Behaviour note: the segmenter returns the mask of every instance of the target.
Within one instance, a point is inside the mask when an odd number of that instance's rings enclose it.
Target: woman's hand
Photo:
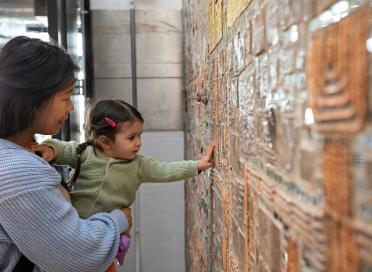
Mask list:
[[[62,195],[65,199],[67,201],[71,203],[71,200],[67,190],[60,184],[59,183],[58,188]]]
[[[127,219],[128,223],[128,230],[123,233],[127,235],[130,237],[130,234],[129,233],[132,226],[132,219],[131,212],[131,208],[122,208],[121,210],[125,215]]]
[[[216,144],[212,141],[209,145],[206,155],[204,155],[202,159],[198,161],[197,166],[199,171],[201,171],[207,169],[212,166],[213,163],[211,162],[215,145]]]
[[[47,145],[43,144],[32,143],[30,146],[31,150],[35,153],[37,152],[41,153],[43,159],[49,162],[53,160],[55,157],[55,152],[53,148]]]

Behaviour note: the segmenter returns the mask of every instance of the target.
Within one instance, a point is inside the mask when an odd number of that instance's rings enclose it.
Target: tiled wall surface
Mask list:
[[[186,255],[187,271],[346,271],[372,271],[372,169],[371,72],[372,30],[371,26],[372,12],[371,1],[296,0],[184,0],[186,99],[186,132],[187,158],[198,158],[204,153],[211,139],[217,142],[214,159],[216,168],[186,183]]]

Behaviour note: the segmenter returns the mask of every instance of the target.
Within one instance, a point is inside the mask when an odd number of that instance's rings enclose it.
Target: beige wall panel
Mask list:
[[[145,119],[145,128],[148,130],[183,130],[183,116],[181,111],[183,98],[182,91],[182,79],[140,79],[138,82],[138,107]]]
[[[126,101],[131,102],[132,98],[132,93],[131,89],[132,87],[132,83],[131,79],[127,79],[119,78],[115,79],[101,78],[102,79],[97,79],[95,80],[95,84],[94,97],[97,99],[122,99]]]

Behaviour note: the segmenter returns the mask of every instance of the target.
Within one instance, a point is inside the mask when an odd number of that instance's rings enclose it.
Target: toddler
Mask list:
[[[116,208],[128,207],[134,202],[137,190],[142,182],[166,182],[182,180],[195,176],[201,171],[211,167],[211,160],[215,144],[210,144],[205,156],[198,161],[159,162],[147,156],[137,154],[141,146],[141,137],[144,121],[140,113],[132,105],[120,100],[102,100],[95,105],[90,113],[87,131],[87,142],[80,144],[74,141],[66,142],[55,140],[48,140],[39,145],[32,146],[33,151],[42,153],[44,159],[55,164],[68,165],[75,169],[69,187],[71,202],[83,219],[98,212],[109,212]],[[128,236],[122,238],[128,240]],[[121,253],[121,263],[123,258]]]

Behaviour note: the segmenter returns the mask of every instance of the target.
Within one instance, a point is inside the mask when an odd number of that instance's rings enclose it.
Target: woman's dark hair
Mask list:
[[[144,120],[141,114],[136,108],[122,100],[101,100],[94,105],[90,112],[86,132],[88,141],[94,143],[99,136],[103,135],[107,137],[112,140],[114,140],[115,135],[119,130],[121,122],[133,121],[137,120],[143,123]],[[113,120],[114,124],[111,123]]]
[[[7,42],[0,52],[0,138],[5,138],[16,134],[31,126],[36,114],[47,101],[56,93],[75,80],[79,68],[75,65],[70,55],[63,49],[54,44],[42,41],[38,39],[21,36],[14,38]]]

